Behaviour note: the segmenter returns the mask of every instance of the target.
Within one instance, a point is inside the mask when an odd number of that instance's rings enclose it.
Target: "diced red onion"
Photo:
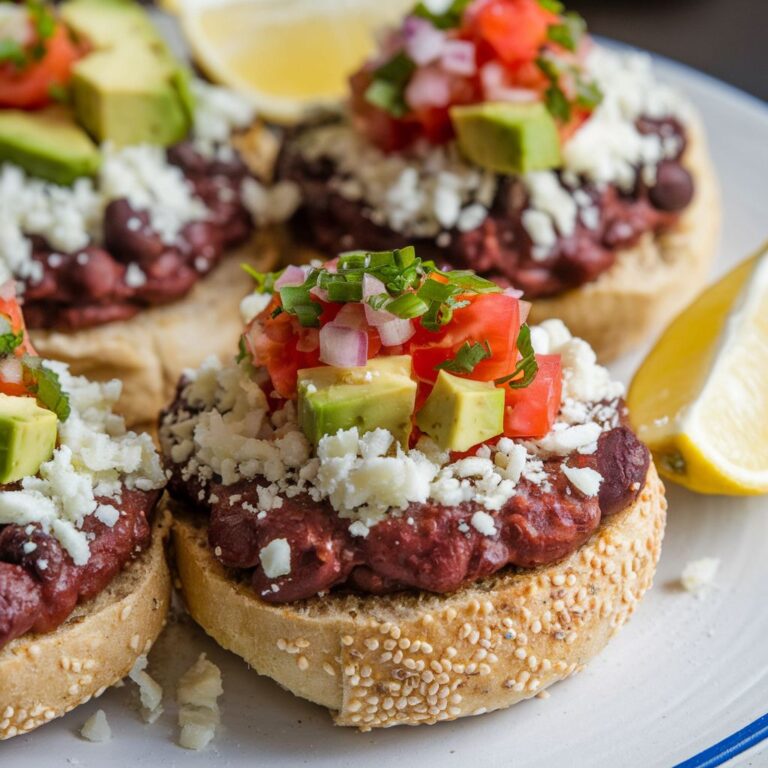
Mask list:
[[[444,70],[453,74],[464,76],[471,76],[475,74],[476,70],[476,51],[474,43],[464,40],[447,40],[441,58],[441,65]]]
[[[350,367],[363,366],[367,363],[368,345],[368,336],[366,332],[330,323],[321,328],[319,333],[320,355],[320,361],[328,365],[339,367]]]
[[[524,295],[524,291],[509,286],[503,290],[503,294],[510,297],[519,299]]]
[[[384,283],[380,280],[370,275],[366,274],[363,279],[363,297],[364,299],[386,293],[386,288]],[[376,310],[364,303],[365,317],[368,323],[373,326],[379,326],[394,319],[395,316],[386,311],[380,310]]]
[[[366,317],[365,310],[362,304],[356,302],[352,303],[345,303],[333,321],[333,324],[339,326],[357,330],[366,328]]]
[[[500,101],[518,103],[536,102],[539,98],[539,94],[534,90],[512,87],[508,85],[507,74],[504,68],[497,62],[491,62],[482,67],[480,74],[484,95],[487,101]]]
[[[415,329],[412,322],[408,319],[394,318],[394,319],[377,327],[383,347],[391,347],[403,344],[409,340],[415,333]]]
[[[306,273],[304,269],[298,266],[293,265],[289,265],[275,282],[274,287],[278,290],[284,287],[302,285],[306,279]]]
[[[525,301],[519,301],[519,308],[520,324],[525,323],[529,315],[532,306],[531,302]]]
[[[309,291],[310,295],[314,296],[324,302],[328,303],[329,301],[327,290],[323,289],[318,286],[314,286]]]
[[[0,362],[0,379],[8,383],[21,383],[23,376],[23,371],[21,363],[19,359],[15,357],[10,357]]]
[[[428,20],[418,17],[410,16],[405,19],[402,30],[405,53],[419,66],[425,66],[439,59],[444,49],[446,41],[445,34],[432,25]]]
[[[434,67],[417,70],[411,79],[405,91],[405,98],[408,105],[414,110],[420,110],[431,107],[444,107],[449,105],[451,101],[451,95],[450,78],[448,74]]]
[[[314,328],[304,328],[296,346],[297,351],[302,352],[311,352],[317,349],[319,345],[319,331]]]

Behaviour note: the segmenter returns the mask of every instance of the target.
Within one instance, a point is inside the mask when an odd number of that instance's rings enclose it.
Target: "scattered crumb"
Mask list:
[[[154,723],[163,712],[162,704],[163,688],[145,671],[148,662],[146,655],[142,655],[136,661],[128,676],[134,682],[138,685],[143,717],[148,724]]]
[[[179,713],[179,724],[180,728],[179,745],[190,750],[200,750],[207,746],[214,737],[216,728],[220,721],[218,699],[223,692],[220,668],[206,659],[205,654],[201,654],[193,666],[180,678],[177,688],[177,699],[180,706]]]
[[[542,690],[536,694],[536,698],[539,699],[545,700],[550,698],[551,694],[546,690]]]
[[[681,577],[681,583],[685,590],[694,593],[699,593],[706,588],[713,584],[720,562],[718,558],[705,557],[700,559],[688,562],[684,568]]]
[[[88,741],[96,743],[101,743],[110,741],[112,737],[112,733],[104,711],[100,709],[86,721],[81,730],[81,736]]]

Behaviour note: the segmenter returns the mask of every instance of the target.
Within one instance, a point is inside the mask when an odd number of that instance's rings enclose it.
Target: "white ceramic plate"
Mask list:
[[[0,745],[0,764],[5,767],[78,765],[98,767],[180,765],[275,768],[300,766],[403,768],[417,765],[426,768],[480,765],[484,768],[542,766],[629,766],[666,768],[697,755],[768,713],[768,497],[746,500],[697,496],[671,486],[669,523],[656,584],[630,623],[584,673],[552,688],[549,700],[533,699],[510,710],[431,727],[393,729],[365,734],[334,727],[326,711],[292,697],[268,679],[260,678],[235,657],[217,648],[201,631],[185,623],[171,627],[151,659],[150,671],[167,684],[166,712],[154,726],[145,726],[136,711],[133,685],[108,691],[103,697],[36,732]],[[723,189],[725,224],[718,274],[751,252],[768,234],[768,107],[713,80],[669,62],[658,61],[658,69],[699,107],[706,124]],[[199,755],[175,747],[177,733],[172,680],[203,651],[223,668],[223,724],[213,745]],[[722,559],[716,587],[701,601],[676,586],[685,562],[710,555]],[[99,708],[105,709],[114,732],[111,744],[87,744],[76,735],[85,720]],[[768,766],[768,749],[759,744],[733,760],[735,765]],[[719,747],[690,762],[689,766],[714,766],[726,759]],[[617,374],[627,379],[640,355],[617,366]],[[746,740],[768,736],[768,724],[753,727]]]

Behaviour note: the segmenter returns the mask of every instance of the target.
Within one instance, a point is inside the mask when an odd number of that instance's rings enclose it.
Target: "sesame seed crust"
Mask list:
[[[636,503],[606,521],[586,544],[558,563],[534,569],[508,570],[449,595],[406,593],[378,596],[337,593],[292,604],[271,605],[261,601],[246,583],[235,580],[210,553],[205,524],[174,505],[173,538],[183,593],[192,616],[219,644],[243,657],[259,673],[270,677],[295,694],[333,710],[335,723],[365,730],[402,724],[428,724],[503,708],[541,693],[550,685],[579,671],[625,623],[651,584],[660,553],[666,518],[665,490],[652,464]]]
[[[103,694],[106,689],[125,677],[144,648],[154,643],[164,624],[170,600],[170,575],[165,561],[164,544],[170,525],[168,514],[160,514],[154,525],[152,546],[132,563],[96,598],[78,607],[64,624],[50,634],[27,634],[11,642],[0,651],[0,741],[28,732]]]

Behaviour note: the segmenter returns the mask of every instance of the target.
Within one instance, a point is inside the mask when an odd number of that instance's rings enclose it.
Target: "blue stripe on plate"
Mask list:
[[[768,714],[765,714],[744,728],[696,755],[678,764],[675,768],[715,768],[768,738]]]

